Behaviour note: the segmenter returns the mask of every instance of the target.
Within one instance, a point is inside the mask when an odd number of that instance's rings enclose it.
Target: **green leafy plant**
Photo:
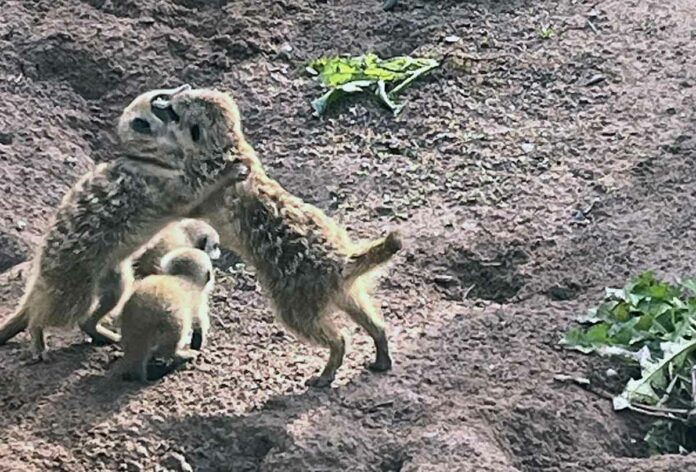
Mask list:
[[[539,31],[539,36],[543,39],[549,39],[555,36],[556,32],[554,28],[550,26],[542,26]]]
[[[623,289],[607,289],[604,301],[596,308],[589,310],[587,316],[579,320],[584,326],[571,328],[561,342],[566,347],[584,352],[618,356],[639,366],[641,373],[639,378],[629,379],[621,393],[612,400],[616,410],[630,409],[638,412],[666,418],[677,423],[667,425],[663,422],[657,422],[645,438],[653,452],[678,452],[682,450],[693,450],[694,441],[684,442],[683,438],[693,436],[694,430],[691,424],[694,404],[692,378],[692,370],[696,364],[696,281],[688,280],[673,284],[657,279],[652,272],[646,272],[628,282]]]
[[[415,80],[439,66],[439,62],[434,59],[403,56],[386,59],[380,59],[376,54],[367,54],[362,56],[352,57],[336,57],[316,59],[309,64],[307,71],[329,90],[311,103],[316,114],[321,115],[325,113],[329,106],[343,95],[355,93],[370,93],[378,98],[381,103],[398,115],[404,105],[397,102],[397,96]]]

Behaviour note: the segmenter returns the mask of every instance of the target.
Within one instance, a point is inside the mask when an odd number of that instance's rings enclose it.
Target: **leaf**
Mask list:
[[[384,60],[373,54],[367,54],[362,56],[321,58],[310,62],[305,70],[330,91],[312,102],[316,114],[321,115],[339,95],[328,93],[334,90],[341,90],[347,93],[373,92],[383,104],[389,108],[396,114],[403,108],[403,104],[395,103],[395,96],[406,88],[415,80],[424,74],[439,66],[439,62],[433,59],[401,56]]]
[[[655,404],[659,399],[652,386],[665,386],[667,375],[665,371],[673,362],[680,362],[681,356],[685,356],[696,348],[696,340],[688,341],[684,340],[677,343],[665,343],[669,349],[659,361],[654,363],[648,360],[643,363],[643,370],[641,379],[630,379],[621,395],[629,402],[637,400],[644,403]]]
[[[615,396],[612,400],[614,411],[618,411],[626,409],[630,407],[630,402],[629,402],[624,398],[620,396]]]

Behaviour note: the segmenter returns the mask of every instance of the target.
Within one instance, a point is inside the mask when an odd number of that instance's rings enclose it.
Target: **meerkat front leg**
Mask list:
[[[190,343],[190,348],[196,351],[202,350],[206,344],[207,336],[210,326],[210,322],[207,305],[202,307],[197,316],[193,321],[193,332]]]

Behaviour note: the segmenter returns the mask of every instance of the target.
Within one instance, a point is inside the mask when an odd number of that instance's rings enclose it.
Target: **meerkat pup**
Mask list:
[[[148,243],[134,254],[132,258],[133,271],[136,278],[140,279],[150,275],[161,273],[160,262],[164,256],[175,249],[186,247],[203,250],[211,260],[216,260],[221,256],[220,245],[220,238],[218,232],[210,225],[199,219],[187,218],[170,224],[163,229]]]
[[[108,315],[105,319],[111,322],[114,327],[118,322],[118,318],[122,309],[122,305],[129,294],[122,291],[122,273],[127,273],[129,278],[139,279],[161,273],[160,261],[168,253],[179,248],[196,248],[204,251],[212,261],[220,258],[219,233],[203,220],[187,218],[170,224],[156,234],[154,238],[141,248],[122,264],[120,272],[111,273],[103,279],[99,289],[99,297],[101,302],[110,306],[116,298],[120,297],[118,304]],[[199,349],[202,342],[200,331],[194,331],[191,344],[193,349]]]
[[[192,123],[200,122],[200,116],[212,116],[210,108],[222,108],[226,128],[208,126],[199,136],[202,141],[219,139],[209,131],[234,133],[241,160],[249,167],[249,176],[243,181],[213,194],[193,214],[206,220],[220,232],[222,245],[236,252],[246,263],[255,267],[260,284],[270,296],[278,319],[301,339],[312,341],[330,349],[329,359],[321,374],[308,380],[310,386],[325,387],[330,385],[344,357],[345,340],[328,315],[338,310],[345,312],[373,338],[376,348],[376,360],[369,367],[376,371],[387,371],[392,365],[383,319],[370,294],[372,270],[385,263],[402,247],[399,235],[394,232],[379,240],[357,244],[350,239],[346,231],[319,209],[293,196],[277,182],[269,177],[242,133],[239,112],[232,98],[223,93],[210,90],[187,90],[172,98],[171,105],[181,120],[172,127],[190,128]]]
[[[122,344],[124,351],[120,372],[126,380],[139,380],[143,382],[147,380],[147,366],[151,358],[158,357],[173,360],[172,368],[195,358],[198,352],[188,346],[188,335],[191,330],[199,330],[202,334],[202,349],[210,325],[208,315],[208,296],[214,286],[214,277],[212,264],[206,253],[198,249],[188,248],[179,248],[166,254],[161,260],[161,273],[157,275],[150,275],[136,282],[132,293],[126,302],[121,315],[122,333]]]
[[[192,135],[208,131],[204,129],[205,123],[191,123],[191,128],[185,131],[178,127],[174,135],[171,125],[180,119],[169,104],[172,98],[190,88],[186,85],[175,89],[152,90],[139,96],[122,112],[117,130],[123,147],[123,155],[111,163],[100,164],[80,179],[64,198],[47,233],[34,258],[32,272],[18,310],[0,329],[0,345],[28,327],[32,340],[32,353],[35,360],[46,360],[45,327],[64,327],[77,324],[97,343],[117,342],[120,336],[98,323],[117,303],[121,294],[132,280],[123,261],[168,224],[188,215],[192,208],[216,189],[246,176],[246,167],[234,161],[232,150],[236,149],[232,134],[215,131],[215,139],[201,143]],[[119,289],[99,301],[99,288],[107,278]],[[211,110],[213,115],[200,118],[216,122],[224,120],[223,111]]]

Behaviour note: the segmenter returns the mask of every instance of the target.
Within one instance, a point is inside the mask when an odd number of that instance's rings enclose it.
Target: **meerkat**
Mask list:
[[[225,127],[205,127],[209,130],[234,134],[240,158],[250,169],[247,179],[216,192],[191,214],[203,218],[219,231],[223,247],[233,250],[248,264],[255,267],[260,284],[270,297],[277,319],[301,339],[314,342],[330,349],[328,362],[320,375],[310,378],[306,384],[316,387],[327,387],[332,383],[345,355],[345,341],[329,315],[336,311],[344,311],[373,338],[376,349],[376,360],[368,366],[374,371],[387,371],[392,365],[383,317],[370,294],[374,269],[388,262],[403,246],[397,231],[373,242],[354,243],[343,228],[319,209],[290,194],[279,183],[268,176],[256,154],[243,135],[238,108],[232,98],[221,92],[210,90],[188,90],[172,98],[171,105],[181,120],[172,126],[185,129],[200,121],[199,115],[213,115],[207,110],[219,107],[225,110],[217,115],[225,118]],[[201,134],[200,140],[217,139],[213,134]]]
[[[148,276],[161,273],[160,261],[168,253],[179,248],[196,248],[204,251],[211,260],[217,260],[221,255],[219,235],[215,229],[205,222],[197,219],[185,218],[185,219],[171,223],[154,236],[148,243],[139,249],[126,261],[121,266],[120,273],[111,273],[103,279],[99,289],[100,300],[113,300],[121,296],[118,303],[105,320],[117,327],[122,306],[129,294],[122,290],[122,275],[125,271],[128,278],[138,280]],[[197,330],[193,332],[191,345],[193,349],[200,349],[202,339],[200,331]]]
[[[246,167],[234,160],[235,143],[231,134],[223,134],[214,129],[216,139],[199,142],[192,134],[205,132],[206,122],[223,120],[216,109],[205,123],[192,123],[189,130],[176,129],[176,136],[171,125],[180,119],[170,106],[170,99],[191,88],[186,85],[175,89],[152,90],[137,97],[125,108],[119,120],[117,130],[123,150],[122,156],[110,163],[100,164],[81,178],[63,199],[33,261],[33,269],[17,312],[0,327],[0,345],[28,327],[31,338],[31,351],[35,361],[47,360],[44,327],[66,327],[77,324],[97,343],[111,343],[119,341],[119,335],[100,324],[100,320],[111,311],[132,280],[123,261],[169,223],[187,216],[193,207],[218,187],[246,177]],[[99,289],[108,279],[117,289],[100,299]]]
[[[133,255],[132,260],[134,275],[138,280],[147,276],[161,273],[160,262],[165,255],[175,249],[182,247],[196,248],[204,251],[211,260],[216,260],[221,256],[219,234],[214,228],[202,220],[189,218],[171,223],[157,234],[151,241]]]
[[[198,329],[202,334],[202,349],[210,325],[208,315],[208,296],[214,286],[214,276],[212,264],[206,253],[198,249],[188,248],[179,248],[168,253],[161,259],[161,273],[148,276],[136,282],[132,293],[126,302],[121,315],[123,358],[119,372],[128,380],[136,379],[145,382],[147,378],[147,365],[152,357],[159,357],[173,360],[172,368],[195,358],[198,353],[189,346],[187,336],[190,331]]]

